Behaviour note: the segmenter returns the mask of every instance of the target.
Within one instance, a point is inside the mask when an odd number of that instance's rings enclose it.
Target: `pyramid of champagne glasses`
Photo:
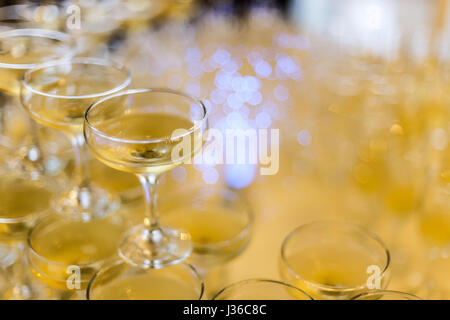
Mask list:
[[[387,23],[374,29],[358,20],[347,19],[352,9],[329,15],[337,30],[321,34],[309,24],[297,26],[272,9],[251,9],[243,25],[226,16],[196,8],[196,1],[107,1],[77,3],[82,16],[70,15],[66,4],[21,6],[21,18],[0,19],[0,299],[180,300],[393,300],[450,299],[450,58],[444,18],[442,23],[430,26],[429,47],[417,40],[412,31]],[[373,35],[383,28],[390,28],[386,34],[398,33],[398,37],[382,39]],[[349,20],[359,22],[360,33],[345,33]]]

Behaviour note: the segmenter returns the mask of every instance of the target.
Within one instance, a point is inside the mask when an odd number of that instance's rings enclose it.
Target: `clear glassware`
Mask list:
[[[0,200],[2,204],[0,208],[0,247],[3,243],[3,251],[8,259],[8,263],[0,262],[0,269],[3,269],[9,280],[2,296],[3,299],[18,299],[18,300],[39,298],[40,294],[39,288],[33,284],[27,272],[26,249],[25,240],[30,227],[38,217],[39,217],[49,212],[51,199],[55,191],[55,185],[51,183],[50,179],[41,179],[31,180],[15,172],[8,174],[3,174],[0,180]]]
[[[213,298],[212,300],[314,300],[309,295],[300,289],[288,283],[280,281],[267,279],[250,279],[234,283],[218,292]]]
[[[253,223],[253,213],[245,198],[238,191],[224,187],[200,187],[184,192],[175,193],[168,196],[166,202],[161,201],[160,211],[162,223],[168,226],[185,230],[192,236],[193,250],[187,261],[194,265],[205,281],[205,295],[208,296],[215,293],[227,284],[227,264],[241,254],[250,242]]]
[[[45,299],[84,299],[84,291],[92,277],[105,263],[117,259],[117,248],[125,230],[124,221],[120,215],[114,214],[102,219],[95,219],[87,222],[68,219],[58,214],[50,214],[38,220],[35,226],[31,228],[27,238],[28,248],[27,253],[29,268],[43,286],[41,293]]]
[[[203,187],[186,192],[175,194],[165,203],[161,203],[161,220],[165,225],[172,226],[185,230],[190,233],[193,244],[193,250],[189,260],[198,269],[202,269],[219,264],[225,263],[239,255],[249,243],[253,221],[253,214],[246,200],[238,192],[228,188],[207,188]]]
[[[136,31],[143,30],[149,23],[153,19],[162,14],[172,5],[173,5],[174,1],[170,0],[158,0],[150,2],[143,0],[125,0],[119,2],[115,9],[116,18],[122,22],[124,26],[132,31]]]
[[[388,250],[379,238],[362,227],[349,223],[334,221],[325,221],[321,222],[314,222],[300,226],[289,234],[282,243],[280,265],[282,278],[286,281],[295,285],[309,294],[315,299],[347,299],[368,289],[382,289],[386,288],[389,278],[390,255]]]
[[[148,268],[147,269],[132,265],[121,260],[118,260],[105,267],[94,275],[89,284],[87,292],[87,300],[201,300],[203,295],[204,289],[203,282],[194,267],[184,262],[158,269]]]
[[[104,164],[91,155],[89,162],[89,173],[92,183],[102,188],[108,192],[118,194],[121,202],[121,207],[126,204],[137,200],[142,197],[142,188],[140,183],[136,176],[133,174],[116,170]]]
[[[2,49],[0,56],[0,92],[4,94],[6,102],[2,105],[0,117],[2,139],[6,139],[6,145],[11,149],[19,149],[19,155],[14,155],[14,159],[9,161],[10,165],[21,172],[33,177],[44,174],[43,158],[38,139],[37,128],[33,122],[31,122],[31,142],[21,148],[15,148],[14,144],[24,144],[23,133],[19,132],[18,137],[11,136],[8,130],[14,129],[6,118],[6,108],[11,105],[17,110],[21,110],[16,106],[18,103],[18,97],[20,93],[20,80],[25,71],[34,67],[43,62],[72,57],[75,53],[74,45],[69,35],[60,32],[42,29],[13,29],[0,32],[0,45]],[[16,119],[11,121],[17,121],[17,116]],[[14,127],[17,127],[17,122]]]
[[[192,250],[191,236],[186,232],[161,226],[156,203],[158,178],[161,174],[190,160],[195,153],[201,149],[207,124],[206,109],[202,102],[183,93],[167,89],[136,89],[122,92],[103,99],[93,104],[86,112],[84,131],[86,141],[92,152],[98,159],[107,165],[118,170],[135,173],[138,177],[144,189],[146,202],[144,223],[131,229],[119,248],[119,254],[127,262],[144,268],[153,267],[159,268],[177,263],[185,259]],[[187,149],[179,147],[188,144]]]
[[[30,115],[37,123],[60,131],[66,134],[72,144],[75,155],[75,171],[74,184],[55,199],[53,208],[62,214],[80,220],[89,220],[93,218],[106,216],[118,208],[118,197],[92,184],[89,176],[88,157],[82,131],[84,114],[89,105],[100,98],[110,95],[126,88],[131,85],[131,77],[128,71],[121,65],[111,61],[89,58],[75,58],[70,60],[64,60],[42,64],[26,72],[22,81],[21,99],[24,106]]]
[[[372,290],[374,291],[365,292],[358,295],[350,299],[353,300],[422,300],[422,299],[414,295],[407,293],[397,291],[387,290]]]

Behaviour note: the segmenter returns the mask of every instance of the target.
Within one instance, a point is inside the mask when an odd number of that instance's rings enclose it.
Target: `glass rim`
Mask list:
[[[386,263],[379,277],[382,277],[386,275],[389,267],[391,258],[389,250],[382,240],[375,234],[363,227],[352,223],[342,221],[330,220],[322,220],[318,221],[315,221],[304,224],[297,227],[288,234],[283,241],[281,247],[281,262],[292,276],[296,279],[303,282],[308,283],[318,288],[322,288],[329,291],[348,292],[365,288],[366,285],[338,287],[332,285],[328,285],[304,278],[292,269],[285,255],[286,247],[289,240],[299,232],[312,226],[319,225],[339,225],[352,228],[360,232],[375,241],[383,250],[386,256]]]
[[[207,118],[208,113],[205,104],[199,99],[197,99],[186,93],[168,88],[148,88],[144,89],[131,89],[123,91],[107,96],[92,103],[87,109],[85,115],[84,127],[88,126],[93,131],[98,135],[108,140],[123,143],[142,144],[157,143],[176,140],[191,135],[195,131],[203,126]],[[140,94],[141,93],[161,93],[177,95],[186,98],[199,105],[204,113],[201,121],[195,121],[193,126],[185,132],[176,136],[172,136],[168,138],[158,138],[142,140],[135,140],[112,137],[100,130],[90,123],[89,118],[89,113],[95,108],[107,100],[118,97],[128,95]],[[86,139],[86,130],[84,130],[85,137]]]
[[[20,29],[16,29],[1,31],[0,34],[0,38],[27,37],[37,37],[44,38],[70,43],[72,38],[69,34],[62,32],[53,30],[38,28],[24,28]],[[42,63],[35,63],[22,64],[6,63],[0,62],[0,68],[9,69],[19,69],[24,70],[31,69]],[[75,49],[73,45],[68,46],[71,47],[70,54],[62,58],[67,58],[71,57],[75,55]]]
[[[200,292],[199,296],[197,300],[201,300],[203,297],[205,289],[205,285],[203,280],[199,273],[193,265],[184,261],[179,263],[160,268],[142,268],[138,266],[132,265],[121,259],[117,259],[119,260],[114,261],[107,265],[102,266],[99,270],[97,270],[90,280],[86,289],[86,299],[91,301],[91,291],[93,284],[95,280],[100,274],[108,271],[108,269],[115,267],[121,264],[127,265],[133,268],[141,269],[145,270],[150,269],[162,269],[170,267],[182,265],[188,267],[189,271],[193,274],[200,284]]]
[[[130,71],[125,68],[123,64],[117,62],[110,59],[105,59],[89,57],[76,57],[78,58],[59,59],[35,65],[35,67],[27,70],[24,74],[21,80],[21,84],[28,90],[35,94],[47,97],[59,99],[88,99],[104,97],[118,92],[124,89],[131,84],[132,79]],[[126,79],[114,88],[99,93],[80,95],[70,95],[50,94],[34,88],[27,82],[33,73],[44,69],[63,65],[67,64],[96,65],[98,66],[111,67],[126,73]]]
[[[219,188],[220,193],[224,192],[231,193],[237,196],[243,204],[245,208],[244,212],[246,217],[248,217],[248,220],[238,233],[232,237],[228,239],[213,243],[209,244],[198,244],[192,240],[193,245],[203,249],[204,248],[214,249],[215,250],[220,249],[240,240],[240,239],[244,238],[246,234],[250,233],[252,229],[255,217],[254,213],[251,207],[246,198],[237,192],[232,189],[228,187]],[[177,208],[184,207],[184,203],[183,201],[174,207]],[[197,190],[200,189],[200,193],[205,189],[210,189],[201,187],[200,188],[195,188],[195,191],[199,191]],[[162,214],[169,215],[173,210],[167,210]],[[191,198],[185,202],[190,202],[195,200]],[[191,191],[187,194],[194,193],[194,190],[190,190]],[[185,193],[180,191],[181,195],[185,195]],[[236,255],[237,255],[241,252],[237,252]],[[193,251],[191,255],[195,253]]]
[[[373,295],[378,295],[389,294],[398,295],[396,296],[407,298],[407,300],[423,300],[423,299],[415,295],[408,293],[395,290],[370,290],[372,291],[363,292],[358,294],[350,299],[351,300],[360,300],[361,297],[369,297]]]
[[[29,257],[31,253],[39,257],[43,261],[44,261],[50,265],[54,265],[62,267],[73,265],[73,264],[66,263],[52,260],[43,256],[39,253],[36,250],[32,244],[31,237],[34,230],[39,226],[41,222],[45,221],[47,219],[54,218],[58,218],[64,220],[70,221],[70,218],[65,218],[59,215],[54,213],[50,213],[41,217],[37,220],[35,222],[32,227],[28,229],[26,240],[27,245],[29,252],[27,253],[28,261],[31,259]],[[90,263],[77,263],[76,265],[82,268],[87,267],[98,267],[107,261],[111,260],[111,257],[103,259]]]
[[[251,278],[253,279],[248,279],[239,281],[231,284],[225,287],[219,291],[213,296],[211,300],[217,300],[218,297],[225,292],[231,289],[245,285],[253,283],[267,283],[279,285],[289,288],[301,293],[302,294],[310,300],[314,300],[311,296],[301,289],[289,283],[284,281],[271,279],[261,278]]]

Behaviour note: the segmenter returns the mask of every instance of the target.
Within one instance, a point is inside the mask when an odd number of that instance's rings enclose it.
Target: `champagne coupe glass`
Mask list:
[[[265,279],[251,279],[238,282],[224,288],[215,295],[212,300],[312,300],[312,298],[306,293],[300,289],[290,284],[280,281]]]
[[[227,262],[241,253],[249,244],[253,219],[253,214],[248,204],[242,196],[230,188],[196,188],[188,192],[173,195],[165,204],[161,203],[161,220],[165,225],[172,226],[185,230],[190,234],[193,244],[193,251],[189,259],[198,270]]]
[[[122,260],[118,260],[103,268],[99,272],[95,274],[88,286],[87,295],[87,300],[194,300],[202,298],[204,290],[203,282],[194,267],[184,262],[158,269],[145,269],[129,264]]]
[[[101,267],[109,261],[117,260],[117,248],[125,230],[123,217],[119,214],[114,213],[102,219],[94,219],[86,222],[69,219],[58,214],[53,213],[40,218],[30,230],[27,239],[28,245],[27,256],[30,270],[44,289],[42,290],[44,298],[57,299],[84,299],[84,291],[92,277]]]
[[[387,290],[372,290],[374,291],[365,292],[358,295],[350,299],[353,300],[422,300],[422,299],[414,295],[407,293],[397,291]]]
[[[62,193],[54,202],[54,207],[57,212],[75,219],[86,221],[96,217],[104,217],[118,208],[118,201],[115,196],[92,184],[89,177],[87,152],[82,134],[83,116],[88,106],[98,99],[117,92],[128,87],[131,83],[131,77],[128,71],[120,65],[111,61],[89,58],[75,58],[71,60],[63,60],[46,63],[26,72],[23,77],[21,95],[22,102],[31,117],[40,124],[64,132],[71,141],[75,154],[76,173],[75,184],[67,191]]]
[[[161,201],[161,221],[165,225],[185,230],[191,235],[193,246],[192,254],[188,257],[188,262],[193,264],[205,281],[206,295],[215,293],[227,284],[227,263],[241,254],[246,248],[250,241],[253,222],[253,214],[249,205],[244,197],[239,193],[231,188],[215,187],[200,187],[184,192],[176,193],[168,196],[166,202]]]
[[[19,95],[20,91],[20,80],[25,71],[32,68],[41,63],[52,60],[72,57],[75,53],[73,43],[68,35],[60,32],[42,29],[14,29],[0,32],[0,92],[4,94],[5,99],[12,104],[16,104],[16,99]],[[31,122],[31,142],[26,148],[20,148],[20,152],[21,156],[19,160],[11,161],[16,168],[19,167],[21,172],[33,177],[38,175],[42,175],[44,168],[42,162],[42,154],[39,144],[37,134],[37,128],[33,122]],[[7,128],[14,132],[19,125],[13,120],[14,127],[10,128],[10,123],[6,118],[6,112],[5,107],[10,103],[6,103],[1,107],[0,121],[2,138],[9,149],[14,147],[10,137],[7,137]],[[21,143],[23,133],[19,133],[16,140]]]
[[[302,225],[290,233],[283,242],[281,250],[281,275],[284,280],[297,286],[309,294],[315,299],[347,299],[369,289],[383,289],[387,286],[389,275],[390,253],[379,238],[363,228],[349,223],[337,221],[321,221]]]
[[[192,249],[190,235],[186,232],[161,226],[157,211],[156,198],[157,194],[156,189],[159,175],[189,160],[201,149],[207,124],[206,109],[203,103],[183,93],[166,89],[138,89],[124,91],[96,102],[86,111],[84,131],[86,141],[92,152],[98,159],[107,165],[118,170],[135,173],[138,177],[144,189],[146,198],[145,217],[143,225],[132,228],[128,233],[119,249],[120,256],[129,263],[146,268],[158,268],[174,264],[183,260],[189,255]]]

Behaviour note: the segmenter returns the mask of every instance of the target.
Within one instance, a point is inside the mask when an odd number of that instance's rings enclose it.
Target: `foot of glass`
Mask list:
[[[188,233],[173,229],[166,228],[149,230],[142,225],[130,229],[119,249],[120,256],[127,262],[133,265],[145,268],[160,268],[178,263],[186,259],[190,254],[192,250],[192,245],[190,236]]]
[[[84,188],[75,187],[61,194],[53,202],[53,206],[58,213],[64,216],[78,220],[87,221],[97,218],[104,218],[114,212],[119,208],[120,202],[118,196],[113,195],[99,188],[94,187]]]

